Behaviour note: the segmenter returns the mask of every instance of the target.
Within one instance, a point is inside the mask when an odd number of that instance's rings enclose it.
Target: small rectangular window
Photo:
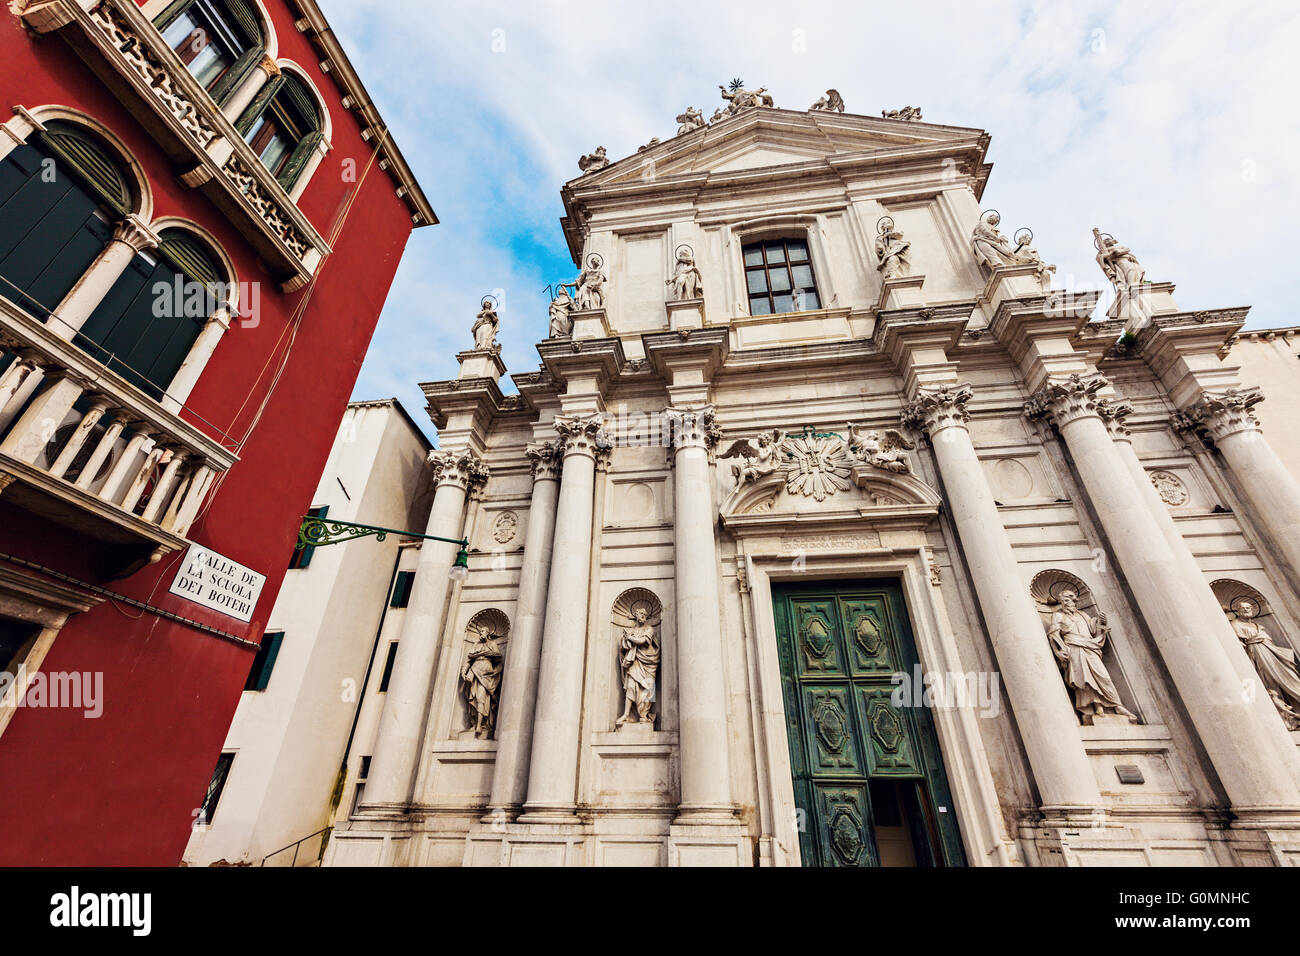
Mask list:
[[[399,571],[396,577],[390,603],[392,608],[404,608],[408,606],[415,575],[415,571]]]
[[[310,563],[314,550],[314,546],[308,545],[300,549],[295,546],[288,566],[290,570],[307,568]],[[329,506],[320,506],[308,510],[308,517],[324,519],[328,514]]]
[[[743,257],[750,312],[753,316],[809,311],[821,308],[807,242],[799,238],[754,242],[743,247]]]
[[[278,631],[265,633],[254,658],[244,690],[249,691],[264,691],[268,685],[285,632]]]
[[[235,756],[235,752],[223,752],[219,757],[207,789],[200,811],[197,822],[204,824],[210,824],[215,814]]]
[[[378,692],[382,693],[387,692],[393,669],[398,646],[398,642],[391,642],[389,646],[386,661],[379,686]]]
[[[352,806],[352,815],[356,815],[359,809],[364,794],[365,784],[368,774],[371,760],[371,756],[363,756],[361,758]]]

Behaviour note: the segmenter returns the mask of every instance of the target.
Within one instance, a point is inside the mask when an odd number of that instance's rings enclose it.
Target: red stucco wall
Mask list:
[[[72,709],[19,709],[0,740],[0,864],[174,865],[179,862],[250,666],[252,650],[140,610],[107,603],[68,622],[44,662],[43,671],[103,671],[104,715],[93,720]],[[315,287],[287,366],[265,414],[190,537],[268,576],[250,625],[168,595],[180,553],[118,582],[94,578],[102,554],[92,541],[15,509],[0,497],[0,548],[257,641],[286,570],[299,522],[316,486],[411,227],[410,214],[387,174],[373,168]],[[83,110],[113,129],[142,164],[153,188],[156,217],[179,214],[199,222],[219,238],[242,280],[262,282],[260,324],[233,328],[224,337],[188,402],[190,421],[210,432],[203,420],[242,438],[268,387],[270,370],[257,380],[304,292],[282,295],[239,231],[198,192],[188,189],[147,134],[58,35],[36,37],[6,10],[0,10],[0,83],[5,106],[59,104]],[[354,184],[340,174],[344,159],[363,169],[371,152],[353,115],[339,105],[340,94],[283,4],[268,0],[279,40],[279,55],[303,66],[329,104],[334,142],[298,205],[325,237]]]

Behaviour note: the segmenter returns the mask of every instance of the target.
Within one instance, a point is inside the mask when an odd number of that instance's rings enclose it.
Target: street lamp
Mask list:
[[[457,539],[380,527],[308,515],[304,517],[300,526],[296,551],[308,547],[319,547],[373,535],[377,541],[383,541],[389,533],[460,545],[448,575],[451,580],[464,581],[469,575],[468,558],[469,538]]]

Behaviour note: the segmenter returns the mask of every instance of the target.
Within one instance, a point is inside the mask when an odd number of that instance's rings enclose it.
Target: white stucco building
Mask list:
[[[382,542],[370,535],[345,544],[297,550],[268,621],[266,651],[257,656],[222,750],[229,756],[228,771],[210,819],[196,823],[184,857],[185,864],[311,865],[319,860],[325,830],[333,820],[340,771],[364,695],[377,689],[389,656],[387,634],[400,624],[406,583],[400,566],[409,549],[401,534],[389,534]],[[396,399],[349,403],[313,501],[312,513],[330,519],[402,530],[422,526],[428,514],[431,490],[426,459],[430,444]]]
[[[456,544],[427,540],[405,558],[416,571],[386,693],[367,697],[361,711],[326,865],[1292,865],[1300,854],[1296,640],[1300,638],[1300,485],[1256,422],[1258,362],[1251,341],[1224,348],[1245,322],[1246,307],[1179,307],[1171,283],[1147,280],[1129,250],[1098,233],[1099,262],[1119,293],[1111,314],[1091,321],[1098,294],[1051,288],[1052,270],[1019,235],[1007,241],[980,204],[988,174],[985,131],[920,122],[913,110],[878,118],[840,112],[834,99],[801,113],[740,89],[710,123],[688,111],[679,135],[612,164],[597,150],[563,189],[566,240],[584,275],[555,304],[539,370],[513,374],[519,395],[504,396],[491,302],[480,313],[457,379],[423,385],[440,439],[427,535],[469,541],[468,575],[458,574]],[[1269,373],[1270,404],[1296,403],[1293,367]]]

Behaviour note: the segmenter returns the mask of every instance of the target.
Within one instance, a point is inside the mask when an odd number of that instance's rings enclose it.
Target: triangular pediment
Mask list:
[[[976,145],[981,156],[988,137],[982,130],[843,113],[807,112],[757,107],[698,130],[679,135],[622,158],[602,170],[576,178],[567,185],[572,189],[603,188],[620,184],[682,177],[818,164],[898,153],[900,158],[919,149],[938,146]]]

